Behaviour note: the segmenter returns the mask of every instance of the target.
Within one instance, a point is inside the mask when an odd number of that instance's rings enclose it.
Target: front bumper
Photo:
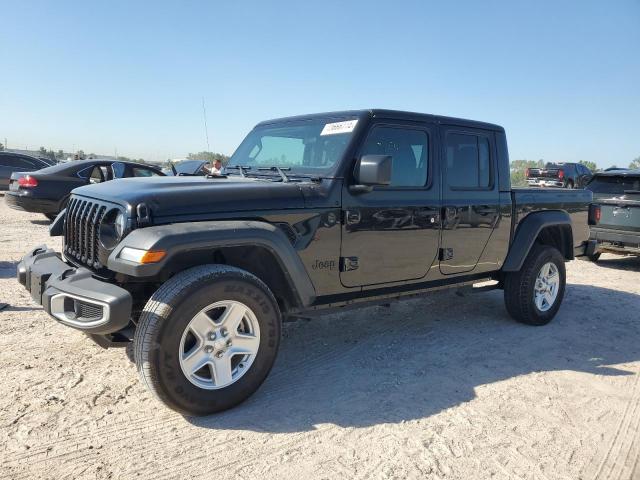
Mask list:
[[[596,251],[601,252],[608,252],[640,255],[640,232],[638,233],[604,229],[591,227],[590,238],[597,243]]]
[[[23,257],[17,268],[17,279],[31,294],[34,301],[43,306],[44,310],[60,323],[87,333],[103,335],[116,332],[126,327],[130,321],[132,306],[132,297],[128,291],[115,285],[94,278],[89,269],[72,267],[63,261],[54,250],[41,245]]]

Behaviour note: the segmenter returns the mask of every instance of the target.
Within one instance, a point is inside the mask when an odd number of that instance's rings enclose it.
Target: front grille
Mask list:
[[[77,299],[75,307],[75,311],[77,318],[85,320],[94,320],[102,318],[103,314],[103,307],[99,305],[92,304],[78,300]]]
[[[65,242],[64,251],[66,256],[71,258],[72,260],[97,269],[102,267],[99,257],[99,243],[98,239],[100,223],[110,208],[104,203],[78,197],[72,197],[68,204],[65,222],[65,231],[64,238]]]

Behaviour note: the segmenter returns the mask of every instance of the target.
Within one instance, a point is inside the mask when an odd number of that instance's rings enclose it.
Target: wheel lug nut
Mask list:
[[[229,339],[228,341],[227,339],[226,346],[229,347],[232,345],[232,341]]]
[[[211,353],[213,352],[213,348],[212,346],[209,346],[205,347],[205,352],[207,353]]]
[[[215,340],[216,339],[216,335],[215,332],[211,332],[208,337],[210,341],[211,340]]]
[[[223,358],[221,357],[225,354],[224,353],[223,351],[219,351],[216,353],[216,357],[219,358]]]
[[[226,328],[222,328],[221,331],[222,336],[225,337],[228,335],[228,332]]]

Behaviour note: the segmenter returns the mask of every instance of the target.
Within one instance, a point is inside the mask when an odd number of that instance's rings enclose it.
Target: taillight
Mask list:
[[[32,188],[37,186],[38,184],[38,180],[33,177],[29,175],[28,175],[21,177],[18,179],[18,183],[20,187],[27,188]]]
[[[531,169],[527,168],[525,170],[525,177],[529,177],[530,175],[530,170]]]
[[[564,172],[561,168],[558,172],[558,177],[559,179],[563,179],[565,174],[564,173]]]
[[[601,219],[601,209],[600,205],[592,204],[590,204],[589,209],[589,216],[588,221],[589,225],[598,225]]]

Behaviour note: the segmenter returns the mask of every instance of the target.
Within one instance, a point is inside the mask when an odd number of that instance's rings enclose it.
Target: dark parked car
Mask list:
[[[592,176],[592,172],[584,165],[577,163],[547,163],[545,167],[541,169],[537,168],[527,168],[525,174],[529,186],[536,186],[555,187],[572,189],[575,188],[584,188]]]
[[[598,225],[591,227],[591,239],[597,242],[596,250],[589,258],[594,261],[598,260],[602,252],[612,252],[610,253],[640,255],[640,169],[614,169],[596,174],[586,188],[593,192],[594,203],[599,205],[599,215],[600,219]]]
[[[232,156],[224,176],[159,177],[145,181],[129,179],[74,190],[67,209],[51,226],[51,235],[63,235],[62,253],[43,246],[32,249],[17,266],[18,280],[56,321],[86,333],[101,346],[123,345],[132,340],[136,366],[145,384],[165,404],[181,413],[201,415],[228,409],[252,395],[269,373],[279,348],[282,318],[311,315],[338,308],[379,303],[493,279],[492,288],[503,289],[507,312],[516,320],[533,326],[550,323],[560,308],[565,288],[565,262],[590,252],[588,216],[592,192],[511,188],[505,129],[494,124],[422,114],[382,110],[366,110],[292,117],[260,123],[251,131]]]
[[[140,177],[165,176],[159,168],[132,162],[89,160],[76,161],[55,165],[32,172],[16,172],[11,175],[9,190],[5,195],[6,203],[13,208],[38,213],[43,213],[48,219],[53,219],[66,205],[72,190],[83,185],[99,183],[115,179],[130,177]]]
[[[11,176],[15,172],[28,172],[38,170],[52,165],[51,160],[39,158],[23,154],[8,152],[0,152],[0,191],[8,190]]]

